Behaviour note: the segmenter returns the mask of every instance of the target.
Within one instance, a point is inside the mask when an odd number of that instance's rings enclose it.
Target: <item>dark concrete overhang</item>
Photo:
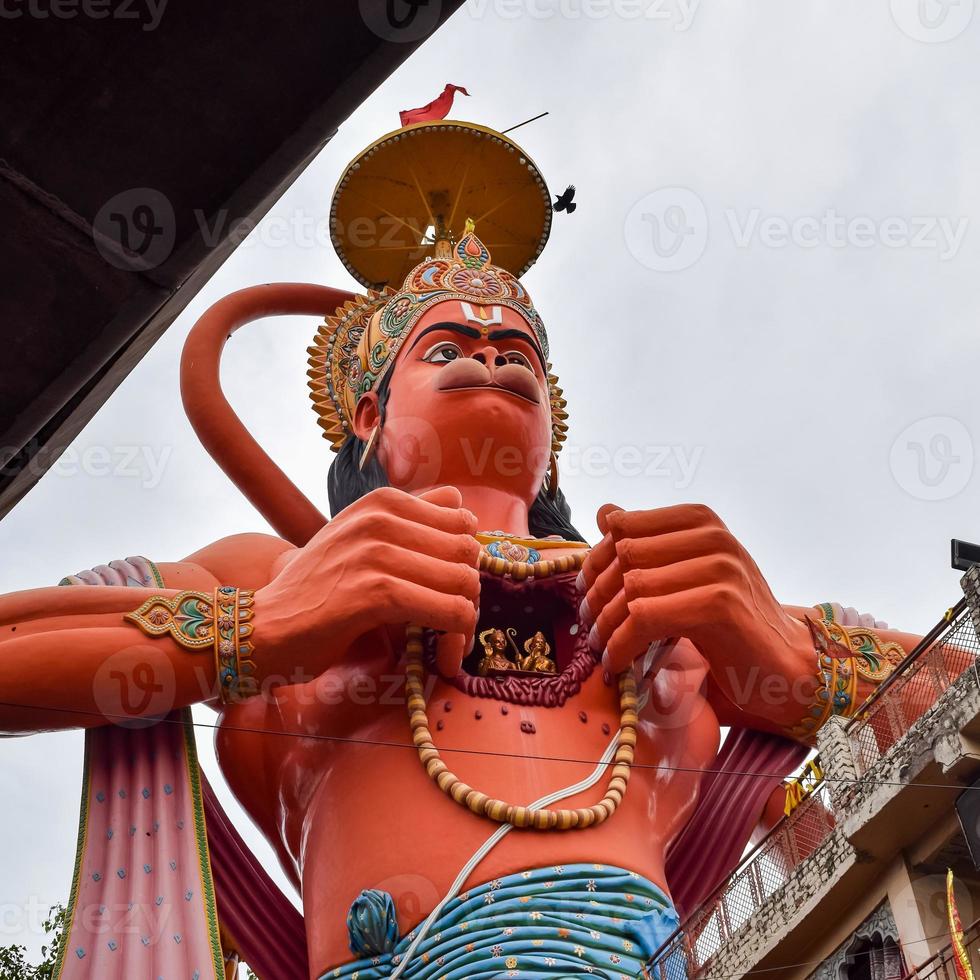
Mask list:
[[[460,5],[461,0],[286,0],[276,3],[163,0],[0,0],[0,207],[4,228],[0,243],[0,516],[6,513],[52,463],[234,248],[240,223],[258,220],[364,98]]]

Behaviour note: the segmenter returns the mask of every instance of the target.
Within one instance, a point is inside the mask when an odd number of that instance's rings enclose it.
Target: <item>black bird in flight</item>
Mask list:
[[[575,189],[574,185],[569,185],[561,195],[555,201],[553,207],[554,211],[565,211],[569,214],[573,213],[576,209],[577,205],[574,201]]]

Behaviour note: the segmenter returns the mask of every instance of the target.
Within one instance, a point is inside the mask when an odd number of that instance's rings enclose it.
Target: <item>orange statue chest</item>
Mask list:
[[[458,805],[427,776],[411,739],[405,700],[403,660],[395,661],[381,633],[362,639],[353,657],[310,683],[277,689],[274,703],[257,699],[227,710],[217,742],[222,768],[237,796],[301,880],[312,965],[316,970],[349,959],[345,921],[350,904],[363,888],[378,888],[393,895],[402,932],[418,923],[448,890],[461,868],[499,825]],[[718,746],[719,724],[699,692],[704,665],[692,647],[689,666],[661,672],[640,722],[635,762],[626,796],[617,812],[601,827],[567,831],[512,830],[472,872],[471,885],[532,867],[600,861],[626,867],[666,887],[663,868],[666,845],[682,827],[696,800],[698,775],[687,770],[708,766]],[[447,766],[469,785],[507,802],[526,804],[588,777],[618,729],[620,711],[617,691],[594,662],[578,688],[557,707],[477,695],[430,674],[426,687],[430,730]],[[588,807],[604,795],[608,771],[588,790],[555,804],[561,807]],[[263,739],[239,730],[253,726],[289,733]],[[559,669],[568,669],[568,651],[558,644]],[[662,710],[683,701],[683,713]],[[568,620],[557,617],[567,635]]]

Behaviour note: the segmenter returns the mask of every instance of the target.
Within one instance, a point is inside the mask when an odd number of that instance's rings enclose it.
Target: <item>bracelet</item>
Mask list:
[[[875,685],[887,678],[904,659],[907,653],[899,643],[885,640],[872,628],[858,625],[845,627],[836,618],[833,604],[822,603],[817,607],[821,613],[819,622],[806,617],[818,658],[818,687],[811,707],[802,721],[786,732],[794,737],[810,740],[831,714],[854,715],[859,707],[856,702],[858,679]]]
[[[253,615],[254,591],[225,586],[215,590],[215,604],[218,612],[214,646],[216,668],[220,684],[221,696],[224,703],[240,701],[259,692],[255,675],[255,664],[251,657],[254,647],[249,638],[253,632],[253,626],[250,621]]]
[[[817,656],[817,675],[818,685],[811,705],[801,722],[787,730],[792,737],[804,740],[810,740],[831,715],[848,716],[854,708],[857,689],[857,672],[850,646],[844,646],[830,631],[826,622],[818,622],[806,617]],[[837,627],[845,633],[844,627]]]
[[[251,641],[254,592],[224,585],[210,592],[182,591],[172,598],[151,596],[132,612],[123,617],[151,637],[170,636],[182,647],[193,652],[213,651],[222,703],[234,703],[257,693],[258,687],[255,676],[254,647]]]

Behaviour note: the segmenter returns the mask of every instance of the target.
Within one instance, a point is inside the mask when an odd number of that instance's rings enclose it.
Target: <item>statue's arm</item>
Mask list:
[[[853,713],[878,683],[867,668],[876,660],[893,667],[917,642],[916,636],[858,623],[842,632],[820,606],[809,610],[780,605],[752,557],[717,515],[704,505],[679,505],[655,510],[628,512],[609,505],[599,510],[598,523],[604,536],[585,562],[582,575],[586,596],[582,614],[595,622],[589,638],[603,652],[604,666],[614,674],[624,669],[656,641],[686,636],[709,664],[716,709],[723,721],[786,734],[811,743],[816,728],[830,715],[830,704],[820,693],[824,673],[821,653],[828,650],[833,654],[829,672],[836,713]]]
[[[793,630],[804,641],[802,645],[789,644],[781,651],[778,646],[770,653],[767,667],[735,657],[715,656],[716,661],[725,660],[712,668],[708,697],[722,723],[792,735],[812,744],[818,727],[832,714],[853,715],[919,640],[919,636],[873,623],[872,617],[862,616],[861,623],[852,623],[849,618],[832,624],[827,605],[808,607],[782,605],[785,614],[805,629]],[[821,655],[814,638],[814,626],[820,634],[827,625],[840,643],[831,670],[836,706],[823,711],[826,665],[819,660]]]
[[[220,585],[254,591],[250,641],[258,686],[295,682],[296,673],[317,676],[346,656],[357,639],[376,627],[414,623],[441,631],[436,653],[452,675],[472,641],[479,593],[477,518],[461,507],[460,492],[447,486],[414,497],[389,487],[376,490],[350,506],[300,549],[267,535],[241,535],[221,540],[177,564],[159,566],[166,588],[61,586],[0,596],[0,734],[102,725],[118,716],[149,715],[217,697],[218,690],[211,646],[193,652],[170,635],[150,635],[126,616],[152,597],[173,600],[180,591],[211,592]]]
[[[124,617],[152,596],[174,597],[182,590],[209,591],[228,582],[243,588],[259,589],[268,583],[293,549],[287,543],[268,535],[242,534],[220,540],[180,562],[158,564],[166,588],[70,585],[28,590],[0,596],[0,733],[9,735],[75,727],[93,727],[139,713],[141,703],[147,715],[216,697],[215,666],[209,650],[193,654],[168,636],[148,637]]]

